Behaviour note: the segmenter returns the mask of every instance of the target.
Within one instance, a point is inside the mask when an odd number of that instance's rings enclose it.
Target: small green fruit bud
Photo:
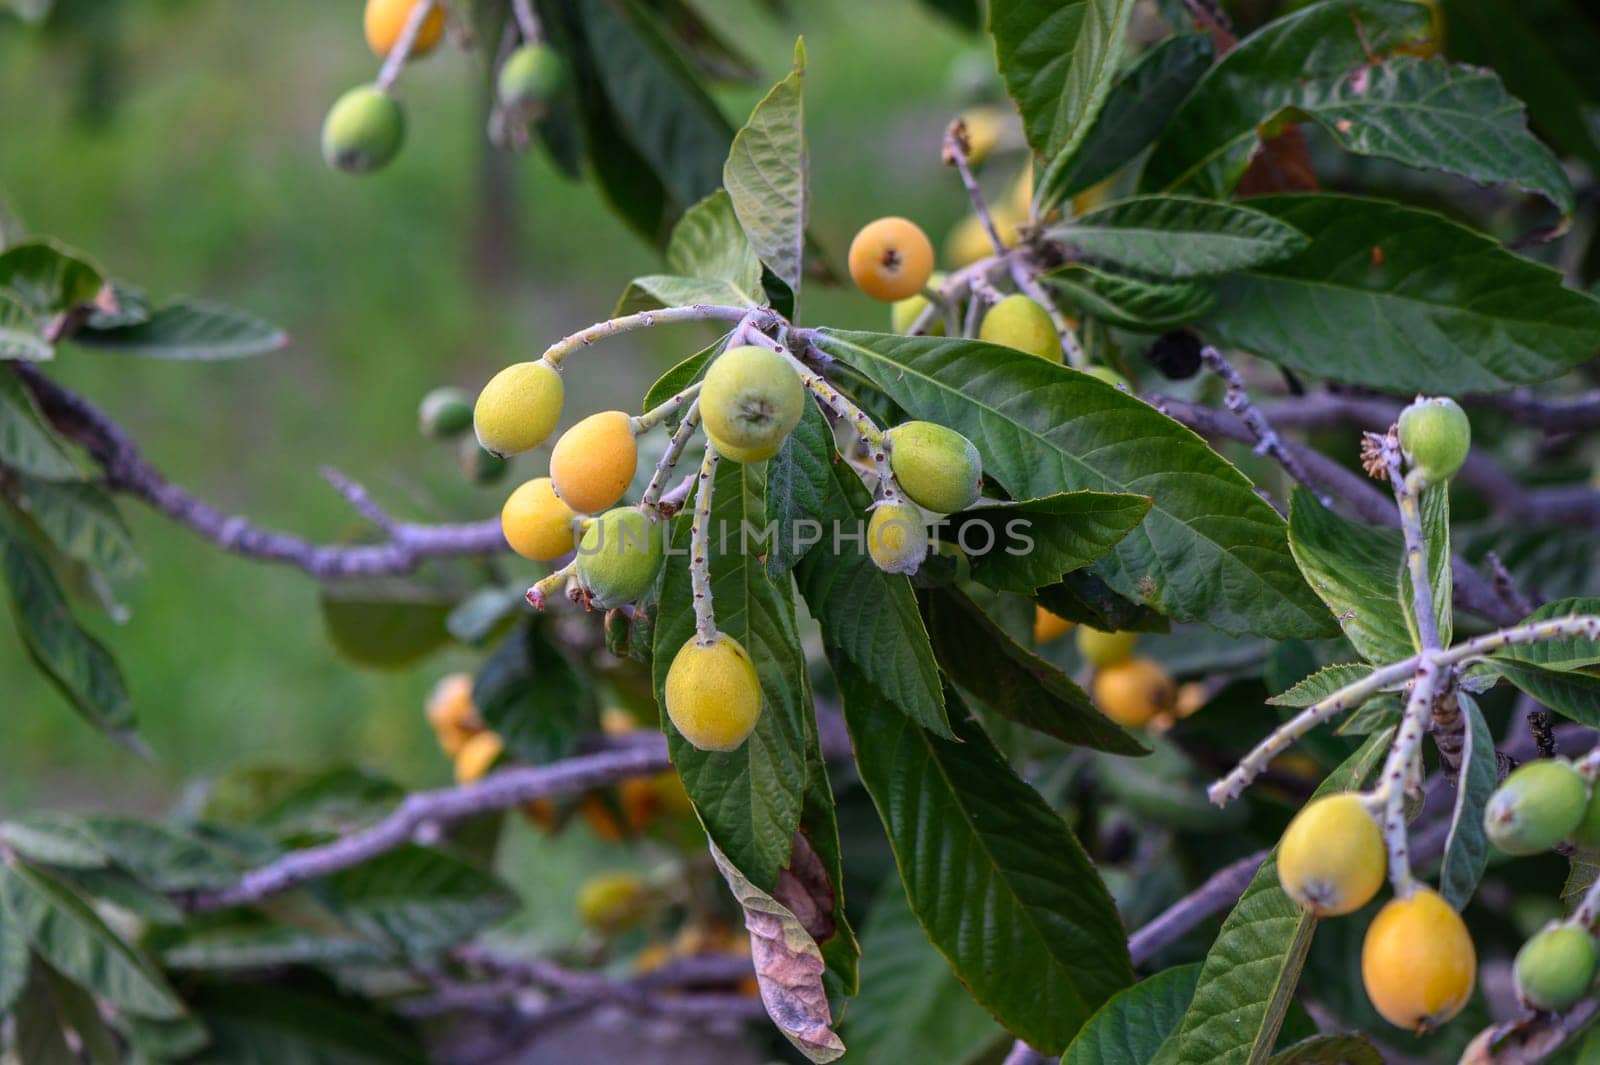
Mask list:
[[[433,439],[449,439],[460,435],[473,425],[473,398],[462,389],[451,387],[441,387],[428,392],[419,404],[418,415],[419,431],[426,437]]]
[[[579,543],[577,557],[577,576],[594,606],[609,609],[639,600],[651,590],[661,569],[665,553],[661,526],[637,507],[620,507],[608,511],[589,523]]]
[[[1510,774],[1490,798],[1485,811],[1485,830],[1490,839],[1500,850],[1513,855],[1528,855],[1546,851],[1570,835],[1580,824],[1588,802],[1587,785],[1572,765],[1557,760],[1540,760],[1523,765]]]
[[[482,448],[474,438],[465,436],[460,443],[458,453],[458,462],[463,474],[470,482],[480,485],[489,485],[497,482],[505,476],[509,465],[507,460]]]
[[[900,503],[878,505],[873,511],[867,527],[866,536],[869,556],[880,569],[890,573],[914,574],[928,553],[929,539],[922,515],[916,506]]]
[[[917,320],[929,306],[928,297],[918,294],[891,303],[891,328],[894,333],[906,334]],[[945,335],[945,323],[942,315],[935,315],[932,323],[926,331],[926,335],[939,336]],[[940,271],[936,271],[929,277],[928,286],[937,290],[943,285],[947,275]]]
[[[1539,1010],[1560,1011],[1570,1007],[1586,994],[1593,983],[1597,960],[1594,941],[1586,930],[1570,925],[1557,924],[1540,931],[1527,941],[1515,957],[1514,970],[1517,992],[1523,1004]]]
[[[1438,483],[1449,479],[1460,469],[1470,449],[1471,431],[1468,417],[1458,404],[1448,398],[1419,399],[1403,410],[1398,418],[1399,440],[1403,451],[1414,467],[1429,483]]]
[[[1045,308],[1033,300],[1021,294],[1014,294],[1004,298],[988,310],[982,321],[979,332],[979,340],[1011,347],[1059,363],[1063,361],[1063,352],[1059,333]]]
[[[1139,637],[1136,632],[1105,632],[1086,625],[1080,625],[1075,635],[1076,646],[1081,657],[1089,664],[1097,668],[1104,668],[1116,665],[1130,658],[1136,648]]]
[[[764,347],[745,345],[729,349],[716,358],[707,371],[698,402],[706,434],[722,456],[739,463],[759,462],[773,456],[805,412],[806,390],[795,368],[782,356]]]
[[[397,101],[375,86],[367,85],[349,90],[337,100],[328,113],[322,131],[322,151],[328,166],[351,173],[365,173],[380,169],[396,155],[404,139],[405,125],[403,111]]]
[[[508,57],[500,69],[497,80],[497,96],[502,106],[539,113],[558,93],[565,79],[565,66],[561,57],[550,45],[532,44],[519,47]]]
[[[959,432],[933,422],[909,421],[891,429],[884,435],[892,471],[901,488],[912,501],[929,510],[943,514],[956,513],[974,505],[981,493],[982,467],[980,454],[974,444]]]

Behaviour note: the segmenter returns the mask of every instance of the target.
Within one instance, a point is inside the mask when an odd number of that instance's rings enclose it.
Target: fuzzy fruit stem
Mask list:
[[[706,647],[716,640],[718,631],[715,621],[709,565],[709,527],[713,498],[715,472],[720,457],[714,446],[707,440],[703,461],[698,474],[692,523],[689,568],[693,598],[697,643]]]

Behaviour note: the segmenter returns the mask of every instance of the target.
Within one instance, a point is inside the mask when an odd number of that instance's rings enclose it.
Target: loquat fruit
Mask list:
[[[664,697],[666,711],[676,730],[698,750],[731,751],[743,744],[755,727],[761,712],[762,695],[759,677],[751,657],[739,641],[725,633],[719,633],[708,643],[701,643],[697,637],[686,642],[675,655],[665,678]]]
[[[1577,770],[1563,760],[1541,759],[1524,764],[1513,771],[1491,796],[1485,808],[1483,825],[1490,840],[1503,852],[1514,855],[1529,855],[1548,850],[1571,835],[1583,822],[1589,800],[1587,785]]]
[[[364,85],[348,90],[329,109],[322,128],[321,141],[323,157],[330,167],[350,173],[367,173],[380,169],[393,159],[403,143],[405,131],[404,113],[398,101],[376,86]]]
[[[572,509],[556,495],[550,477],[541,477],[524,482],[509,495],[501,510],[501,528],[507,542],[518,555],[536,561],[551,561],[573,551],[575,543],[574,523],[576,516]]]
[[[1519,999],[1528,1007],[1546,1011],[1564,1011],[1586,995],[1594,982],[1597,960],[1594,940],[1586,929],[1569,924],[1554,924],[1538,932],[1527,941],[1515,957],[1514,976]]]
[[[564,385],[558,369],[541,359],[511,365],[498,372],[479,393],[474,410],[474,426],[479,443],[488,451],[504,456],[526,452],[544,443],[554,430],[560,418],[564,399]]]
[[[1009,347],[1058,363],[1063,362],[1063,351],[1059,332],[1045,308],[1025,295],[1013,294],[1005,297],[987,311],[979,328],[979,340]]]
[[[1313,800],[1292,819],[1278,846],[1277,871],[1283,891],[1307,912],[1320,917],[1345,915],[1361,908],[1375,896],[1383,884],[1387,866],[1387,854],[1379,825],[1357,793],[1340,793]]]
[[[1393,1025],[1425,1034],[1456,1016],[1467,1003],[1476,981],[1476,952],[1462,917],[1437,893],[1423,886],[1408,897],[1392,899],[1378,913],[1365,934],[1361,960],[1363,983],[1372,1006]]]
[[[1448,397],[1419,398],[1400,413],[1398,420],[1399,440],[1402,450],[1413,466],[1429,483],[1438,483],[1453,477],[1463,464],[1470,450],[1471,436],[1470,421],[1461,407]]]
[[[1158,714],[1170,711],[1175,703],[1176,692],[1173,680],[1164,668],[1153,660],[1142,658],[1131,658],[1122,662],[1100,668],[1094,676],[1093,693],[1096,704],[1107,717],[1125,727],[1142,727]]]
[[[909,421],[888,430],[883,438],[894,477],[909,498],[923,508],[941,514],[957,513],[973,505],[981,495],[982,461],[976,446],[962,434],[945,426],[930,421]]]
[[[1089,665],[1099,668],[1115,665],[1130,658],[1138,642],[1138,634],[1133,632],[1106,632],[1084,625],[1077,629],[1075,641],[1079,654]]]
[[[1036,645],[1043,645],[1065,636],[1073,627],[1074,623],[1036,605],[1033,626],[1033,638]]]
[[[766,348],[744,344],[725,351],[713,361],[706,374],[699,399],[699,408],[707,436],[722,456],[738,463],[760,462],[774,455],[805,412],[806,390],[797,372],[782,356]]]
[[[556,494],[577,513],[597,514],[613,506],[622,498],[636,473],[638,452],[632,421],[624,411],[612,410],[590,415],[569,428],[556,442],[550,459],[550,477]]]
[[[891,216],[879,219],[863,227],[854,238],[848,252],[849,271],[857,286],[870,297],[886,302],[901,300],[916,294],[928,284],[932,273],[934,256],[932,246],[926,235],[915,223],[903,218]]]
[[[590,522],[577,547],[576,573],[592,604],[602,609],[609,609],[636,601],[646,595],[654,585],[665,556],[663,527],[638,508],[629,506],[612,509]]]
[[[367,0],[364,16],[364,32],[369,47],[378,58],[386,57],[397,43],[414,7],[421,0]],[[441,40],[445,26],[443,6],[437,3],[425,17],[412,46],[410,57],[418,58],[431,52]]]
[[[868,556],[884,572],[909,575],[916,572],[928,552],[929,538],[921,511],[915,506],[901,503],[879,504],[872,510],[866,531]]]

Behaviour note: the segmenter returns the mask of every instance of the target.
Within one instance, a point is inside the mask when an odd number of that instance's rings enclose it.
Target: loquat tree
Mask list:
[[[1009,105],[950,115],[927,155],[971,204],[940,253],[915,219],[863,217],[842,258],[811,216],[804,49],[736,129],[707,87],[762,68],[684,0],[366,0],[363,32],[380,70],[332,103],[320,139],[330,168],[366,174],[430,146],[408,136],[398,87],[410,63],[458,44],[477,57],[496,146],[543,149],[567,174],[592,182],[666,264],[631,281],[611,318],[534,345],[472,393],[441,386],[419,403],[421,434],[456,447],[467,478],[493,484],[525,453],[538,464],[492,515],[443,524],[396,519],[358,483],[330,474],[373,538],[320,544],[228,516],[162,476],[121,426],[49,370],[58,354],[230,359],[282,347],[284,332],[243,312],[184,298],[158,303],[58,241],[6,232],[0,254],[0,571],[27,655],[75,710],[117,742],[139,745],[135,715],[112,650],[77,622],[138,565],[118,498],[148,506],[223,550],[295,568],[323,587],[329,635],[353,655],[422,662],[445,641],[482,651],[476,673],[441,677],[423,711],[456,783],[407,793],[379,767],[237,773],[198,785],[168,817],[30,811],[0,822],[0,1039],[15,1062],[360,1062],[557,1060],[530,1051],[550,1029],[602,1009],[720,1029],[781,1060],[1106,1065],[1600,1062],[1595,936],[1600,935],[1600,490],[1595,487],[1600,339],[1600,18],[1566,0],[1327,0],[1218,6],[1208,0],[929,0],[965,32],[987,35]],[[649,850],[654,871],[595,875],[572,900],[582,946],[559,954],[503,933],[520,904],[499,860],[509,837],[538,849],[579,824],[616,847]],[[430,623],[402,605],[342,610],[341,590],[448,560],[514,556],[534,564],[532,585],[490,565]],[[639,330],[678,330],[683,359],[612,410],[570,410],[567,379],[604,371],[591,349]],[[846,330],[802,315],[811,289],[847,279],[880,308],[887,332]]]

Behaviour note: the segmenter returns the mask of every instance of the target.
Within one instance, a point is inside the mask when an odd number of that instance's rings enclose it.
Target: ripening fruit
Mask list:
[[[974,214],[965,217],[952,228],[945,240],[944,253],[946,264],[954,269],[965,267],[995,254],[993,244],[981,220]],[[1009,249],[1018,243],[1020,222],[1025,216],[1003,202],[991,205],[990,215],[1003,245]]]
[[[493,731],[482,731],[468,738],[455,755],[454,770],[457,783],[463,785],[471,784],[483,778],[500,758],[504,752],[503,740]]]
[[[367,42],[374,54],[380,58],[386,57],[398,41],[413,8],[419,0],[368,0],[364,15],[364,29]],[[411,49],[410,56],[416,58],[425,55],[437,46],[442,36],[445,24],[443,6],[436,3],[424,20]]]
[[[1337,916],[1355,912],[1376,896],[1384,881],[1388,858],[1380,829],[1358,794],[1342,793],[1315,799],[1292,819],[1277,848],[1277,870],[1282,888],[1301,908],[1318,917]]]
[[[927,297],[919,293],[891,303],[891,331],[898,334],[906,334],[930,304]],[[941,336],[945,335],[945,324],[942,315],[936,315],[924,335]],[[938,289],[944,284],[947,276],[943,271],[934,271],[929,278],[928,287]]]
[[[619,507],[605,513],[590,523],[579,542],[576,573],[592,604],[602,609],[609,609],[636,601],[651,590],[660,571],[665,553],[661,527],[638,507]]]
[[[633,478],[637,467],[637,444],[631,419],[625,412],[613,410],[590,415],[569,428],[556,442],[550,459],[550,476],[557,495],[578,513],[597,514],[614,505],[622,498]]]
[[[1460,469],[1470,449],[1471,429],[1467,414],[1452,399],[1441,397],[1426,399],[1420,398],[1402,411],[1398,420],[1399,440],[1402,450],[1413,465],[1429,483],[1438,483],[1449,479]]]
[[[433,439],[450,439],[460,435],[472,426],[473,418],[473,406],[471,397],[462,389],[451,387],[440,387],[432,390],[425,395],[419,404],[418,415],[419,430],[423,436]]]
[[[627,838],[627,830],[620,819],[617,806],[604,792],[592,791],[585,794],[580,801],[579,809],[583,819],[597,839],[610,843],[620,842]]]
[[[497,79],[497,97],[501,105],[532,114],[540,113],[557,94],[565,79],[565,67],[560,54],[546,44],[526,44],[514,50],[501,66]]]
[[[981,493],[982,467],[981,458],[975,445],[961,433],[939,424],[926,421],[910,421],[892,428],[883,436],[895,479],[911,500],[926,509],[942,514],[956,513],[974,505]]]
[[[1588,803],[1588,789],[1581,775],[1568,763],[1556,760],[1538,760],[1526,764],[1513,771],[1491,796],[1485,809],[1484,822],[1487,836],[1500,850],[1513,855],[1529,855],[1546,851],[1572,834],[1583,821]]]
[[[1033,638],[1036,645],[1042,645],[1063,637],[1073,628],[1074,623],[1036,605],[1033,627]]]
[[[527,481],[512,492],[502,507],[501,518],[502,532],[511,548],[522,557],[537,561],[551,561],[573,550],[576,538],[572,525],[577,515],[555,493],[550,478],[543,477]]]
[[[866,294],[881,301],[890,302],[904,299],[918,292],[928,284],[932,272],[934,257],[932,246],[924,232],[911,221],[898,217],[885,217],[870,223],[861,229],[852,241],[848,255],[849,270],[854,281]]]
[[[1128,379],[1119,373],[1107,367],[1099,366],[1092,366],[1084,369],[1084,373],[1123,391],[1132,393],[1132,387]]]
[[[1594,940],[1585,929],[1572,925],[1554,924],[1538,932],[1524,944],[1515,959],[1514,972],[1518,995],[1523,1004],[1538,1010],[1563,1011],[1574,1004],[1587,993],[1594,981],[1597,959]]]
[[[485,727],[472,701],[473,679],[466,672],[446,675],[437,683],[427,699],[425,709],[427,719],[435,734],[440,747],[447,756],[454,759],[471,738],[483,732]]]
[[[744,345],[727,350],[714,360],[706,373],[698,404],[706,433],[720,454],[739,463],[759,462],[771,457],[798,423],[805,410],[806,390],[796,370],[780,354],[763,347]]]
[[[761,711],[761,686],[753,661],[741,643],[725,633],[718,633],[709,644],[702,644],[697,637],[686,642],[673,658],[664,685],[664,699],[668,716],[679,733],[699,750],[730,751],[738,748],[754,729]]]
[[[1146,658],[1131,658],[1116,664],[1100,668],[1094,676],[1093,689],[1095,703],[1108,718],[1126,727],[1144,727],[1158,714],[1170,711],[1175,704],[1176,690],[1173,680],[1164,668],[1154,661]]]
[[[1087,663],[1099,669],[1117,664],[1130,658],[1138,641],[1138,634],[1133,632],[1105,632],[1085,625],[1078,628],[1075,639],[1078,652]]]
[[[1386,1020],[1399,1027],[1424,1033],[1455,1017],[1465,1005],[1475,985],[1476,968],[1475,949],[1463,920],[1439,894],[1425,887],[1417,889],[1410,897],[1393,899],[1380,910],[1366,932],[1362,950],[1362,973],[1365,990],[1373,1006]]]
[[[622,931],[636,924],[648,910],[649,890],[640,878],[632,874],[615,873],[594,875],[582,884],[577,892],[576,905],[579,918],[588,927],[607,933]]]
[[[460,441],[457,453],[457,460],[464,477],[473,484],[484,485],[496,483],[505,476],[509,468],[508,460],[485,449],[474,438],[468,437]]]
[[[874,563],[885,572],[910,575],[916,572],[928,552],[929,539],[921,511],[916,506],[900,503],[885,503],[873,508],[866,531],[868,553]]]
[[[1179,685],[1174,710],[1175,718],[1184,719],[1199,711],[1210,699],[1210,692],[1205,683],[1200,681],[1192,681]]]
[[[404,114],[399,102],[375,86],[365,85],[348,90],[331,107],[324,121],[321,137],[323,157],[330,167],[350,173],[367,173],[382,168],[396,155],[404,140],[405,126]]]
[[[1059,363],[1063,361],[1063,353],[1059,334],[1047,311],[1035,301],[1021,294],[1014,294],[1006,297],[989,309],[982,321],[979,331],[979,340],[1006,346]]]
[[[487,450],[500,455],[513,455],[528,451],[544,443],[554,430],[560,418],[564,399],[564,384],[557,369],[541,359],[511,365],[498,372],[479,393],[474,410],[474,425],[479,442]]]

